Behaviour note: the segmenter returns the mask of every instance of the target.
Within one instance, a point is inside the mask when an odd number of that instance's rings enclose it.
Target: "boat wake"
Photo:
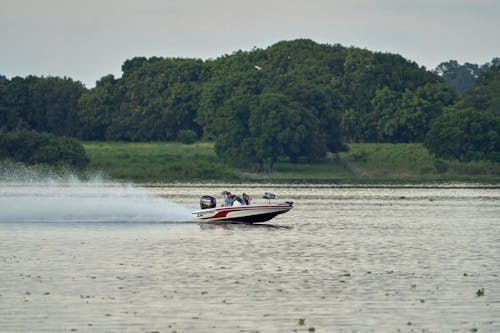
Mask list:
[[[73,178],[67,179],[47,179],[35,182],[12,181],[6,182],[0,182],[0,222],[85,222],[89,223],[112,222],[150,223],[154,222],[169,223],[193,222],[190,210],[183,206],[154,195],[143,188],[128,184],[112,183],[97,179],[83,181]]]

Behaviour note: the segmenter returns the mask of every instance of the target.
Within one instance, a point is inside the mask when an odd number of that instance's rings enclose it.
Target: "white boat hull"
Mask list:
[[[202,222],[225,222],[248,223],[259,223],[268,221],[276,216],[287,212],[293,208],[293,203],[287,201],[287,203],[271,205],[254,205],[242,206],[220,207],[204,209],[198,210],[192,213],[193,217],[198,219]]]

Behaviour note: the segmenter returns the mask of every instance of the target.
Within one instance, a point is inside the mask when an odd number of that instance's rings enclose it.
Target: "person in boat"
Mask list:
[[[246,205],[250,205],[251,198],[248,194],[244,193],[242,195],[243,204]]]
[[[226,196],[223,202],[222,207],[229,207],[233,205],[233,198],[231,192],[226,192]]]
[[[245,204],[242,198],[239,197],[235,195],[233,195],[233,204],[231,205],[236,206],[238,206],[245,205]]]

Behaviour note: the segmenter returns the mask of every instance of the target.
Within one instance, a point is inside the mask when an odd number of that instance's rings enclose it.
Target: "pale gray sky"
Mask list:
[[[121,75],[121,66],[124,60],[137,56],[185,57],[206,59],[232,53],[237,50],[250,50],[254,47],[265,48],[279,41],[306,38],[325,43],[366,48],[370,50],[397,53],[430,69],[450,59],[481,64],[500,56],[500,0],[239,0],[208,0],[204,1],[186,0],[0,0],[0,73],[8,77],[34,75],[68,76],[81,81],[88,87],[93,87],[98,79],[107,74]]]

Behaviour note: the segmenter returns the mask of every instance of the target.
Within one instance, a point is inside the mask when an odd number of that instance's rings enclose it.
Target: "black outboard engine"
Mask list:
[[[214,208],[216,207],[216,198],[212,196],[208,195],[204,195],[200,200],[200,205],[201,209],[205,209]]]

